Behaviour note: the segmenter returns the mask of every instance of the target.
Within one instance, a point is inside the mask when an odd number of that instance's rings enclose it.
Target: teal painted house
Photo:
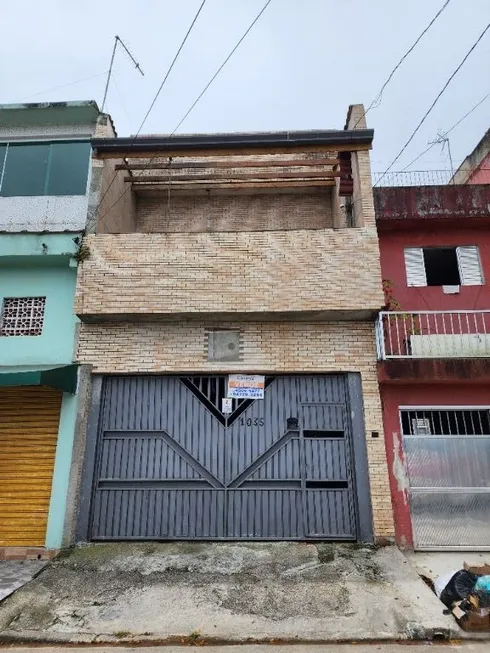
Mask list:
[[[74,362],[78,321],[73,310],[80,242],[102,179],[92,172],[90,139],[95,135],[114,135],[109,117],[100,113],[94,101],[48,104],[0,105],[0,547],[18,547],[18,555],[59,548],[70,541],[70,484],[76,483],[77,470],[73,466],[73,452],[79,414],[80,370]]]

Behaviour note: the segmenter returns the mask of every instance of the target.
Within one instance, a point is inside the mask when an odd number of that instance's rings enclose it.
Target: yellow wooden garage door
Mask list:
[[[0,546],[44,546],[50,498],[58,430],[62,393],[47,387],[33,386],[23,387],[0,388]]]

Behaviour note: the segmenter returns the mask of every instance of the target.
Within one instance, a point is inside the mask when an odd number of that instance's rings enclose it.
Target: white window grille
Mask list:
[[[0,324],[0,336],[36,336],[41,335],[44,321],[45,307],[46,297],[24,297],[20,298],[4,298],[3,303]]]

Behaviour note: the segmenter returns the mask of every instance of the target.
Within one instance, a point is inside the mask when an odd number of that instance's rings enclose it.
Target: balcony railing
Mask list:
[[[396,187],[445,185],[449,184],[454,172],[450,170],[447,169],[443,170],[419,170],[403,171],[377,172],[373,172],[373,182],[379,187]]]
[[[379,314],[376,328],[378,356],[379,360],[409,358],[453,358],[490,357],[490,310],[486,311],[446,311],[400,312],[383,311]]]

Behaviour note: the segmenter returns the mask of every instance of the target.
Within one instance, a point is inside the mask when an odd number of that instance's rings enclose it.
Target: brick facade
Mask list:
[[[225,323],[188,321],[184,322],[136,324],[85,324],[81,326],[78,361],[91,365],[94,373],[206,373],[247,371],[261,373],[297,373],[360,372],[362,380],[368,455],[376,537],[390,537],[393,533],[392,511],[384,446],[381,409],[376,372],[376,356],[373,324],[366,322],[343,322],[315,323],[269,322]],[[205,344],[207,330],[214,327],[239,329],[242,342],[240,362],[219,363],[207,361]],[[379,438],[370,438],[371,431],[379,432]]]
[[[324,187],[279,184],[265,192],[263,187],[255,191],[212,187],[227,169],[230,177],[244,171],[225,166],[223,154],[217,172],[209,162],[220,156],[220,151],[198,156],[193,149],[178,162],[179,152],[170,155],[176,176],[209,173],[210,191],[200,188],[189,195],[189,184],[170,195],[161,177],[169,172],[162,154],[155,170],[145,170],[146,156],[135,159],[135,176],[139,179],[114,208],[102,207],[97,233],[84,238],[88,257],[80,264],[75,309],[82,320],[77,361],[90,366],[95,374],[198,374],[244,372],[283,374],[360,372],[362,381],[367,447],[376,538],[390,538],[394,531],[376,366],[374,314],[384,305],[368,151],[351,151],[353,215],[348,218],[341,206],[339,177],[326,179]],[[212,329],[237,329],[240,333],[239,359],[235,362],[210,362],[207,356],[207,332]],[[346,129],[366,128],[362,105],[350,108]],[[235,154],[241,162],[253,167],[258,156],[271,157],[264,151]],[[292,144],[274,155],[287,159],[304,155]],[[113,203],[125,186],[123,169],[115,183]],[[338,157],[333,147],[306,155],[314,157]],[[105,162],[105,175],[111,177],[119,160],[115,157]],[[155,176],[160,185],[140,182],[142,176]],[[182,160],[202,165],[188,170]],[[130,170],[131,157],[126,155],[126,170]]]
[[[225,195],[171,196],[169,203],[159,198],[142,197],[138,199],[136,211],[136,229],[141,232],[222,232],[283,230],[332,228],[331,198],[328,192],[312,194],[283,194]]]
[[[84,261],[79,272],[75,311],[80,315],[129,315],[237,313],[265,313],[319,311],[353,312],[378,310],[383,304],[377,235],[374,229],[324,230],[251,232],[91,235],[84,241],[90,252],[89,258]]]

